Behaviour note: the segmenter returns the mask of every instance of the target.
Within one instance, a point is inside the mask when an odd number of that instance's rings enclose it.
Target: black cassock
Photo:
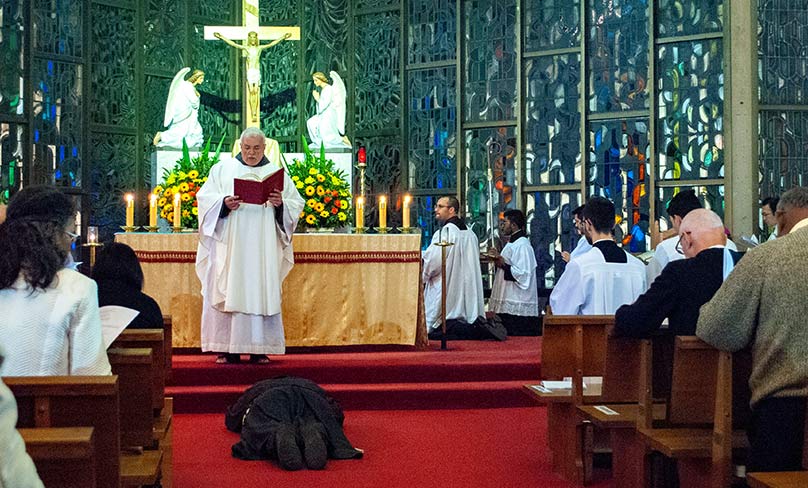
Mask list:
[[[340,405],[315,383],[306,379],[294,377],[281,377],[260,381],[251,387],[232,405],[228,407],[225,418],[225,424],[228,430],[241,434],[241,440],[232,446],[232,455],[237,458],[246,460],[277,459],[275,435],[280,427],[290,426],[298,430],[307,425],[321,423],[324,429],[328,453],[328,457],[332,459],[362,458],[362,451],[355,449],[348,440],[343,431],[344,414]]]

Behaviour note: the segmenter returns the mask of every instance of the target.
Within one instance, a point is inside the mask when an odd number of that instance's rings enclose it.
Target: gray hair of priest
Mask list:
[[[240,140],[242,141],[247,138],[258,137],[265,138],[264,133],[259,128],[255,127],[248,127],[241,133]]]
[[[777,206],[777,210],[787,210],[791,208],[808,208],[808,188],[802,187],[795,187],[785,192],[782,196],[781,196]]]
[[[701,232],[713,229],[720,229],[723,234],[724,225],[720,217],[713,211],[706,209],[695,209],[688,213],[683,220],[680,226],[680,232]]]

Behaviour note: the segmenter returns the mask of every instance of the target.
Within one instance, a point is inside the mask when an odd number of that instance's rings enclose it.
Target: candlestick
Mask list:
[[[173,217],[173,228],[182,228],[181,221],[182,214],[181,203],[181,194],[177,192],[174,196],[174,201],[173,210],[174,210]]]
[[[157,204],[158,196],[154,193],[150,195],[150,204],[149,223],[149,227],[153,228],[157,226]]]
[[[90,244],[97,244],[98,242],[98,227],[96,226],[88,226],[87,229],[87,243]]]
[[[385,195],[381,195],[379,198],[379,228],[386,228],[387,218],[387,200]]]
[[[125,227],[134,227],[134,196],[130,193],[125,195],[126,205],[126,214]]]
[[[410,228],[410,207],[411,197],[409,194],[405,194],[403,199],[402,218],[402,227],[406,228]]]
[[[364,198],[360,196],[361,197],[357,197],[356,204],[356,216],[355,214],[356,220],[355,226],[358,230],[364,227],[364,215],[365,205]]]

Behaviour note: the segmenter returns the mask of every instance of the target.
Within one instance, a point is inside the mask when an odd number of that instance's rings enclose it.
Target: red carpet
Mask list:
[[[329,461],[325,471],[286,472],[273,463],[261,461],[241,461],[230,457],[230,447],[239,437],[225,430],[222,415],[176,415],[174,427],[174,477],[177,488],[236,487],[313,487],[391,488],[470,487],[482,488],[519,487],[574,487],[551,473],[546,448],[546,420],[544,407],[467,410],[426,410],[346,411],[345,433],[354,445],[365,450],[364,460]],[[611,484],[607,482],[589,486],[596,488],[609,488]]]
[[[526,407],[534,405],[522,389],[522,385],[540,378],[540,337],[514,337],[504,342],[486,341],[464,341],[450,342],[448,351],[439,351],[439,343],[434,342],[425,350],[394,348],[350,348],[347,353],[337,348],[323,349],[290,350],[288,355],[273,357],[269,365],[219,365],[214,363],[215,354],[174,355],[172,386],[167,389],[167,394],[175,399],[175,411],[181,413],[220,413],[252,384],[263,379],[284,375],[305,377],[321,385],[348,409],[400,409]]]

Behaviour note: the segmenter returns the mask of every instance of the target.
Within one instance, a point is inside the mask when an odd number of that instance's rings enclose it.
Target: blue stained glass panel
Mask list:
[[[408,63],[426,63],[454,59],[456,55],[456,0],[412,0],[407,2],[409,7],[408,14]]]
[[[524,29],[525,47],[526,51],[536,51],[549,49],[573,47],[580,45],[580,33],[582,29],[580,10],[580,0],[526,0],[523,4],[525,15]]]
[[[544,287],[548,288],[552,287],[565,268],[565,264],[561,256],[562,251],[570,252],[577,242],[578,237],[573,222],[572,211],[582,203],[580,192],[533,192],[525,194],[527,225],[530,241],[535,253],[537,264],[537,283],[540,288]]]
[[[656,6],[655,19],[657,23],[657,37],[669,37],[719,32],[723,30],[724,10],[724,0],[659,0]]]

